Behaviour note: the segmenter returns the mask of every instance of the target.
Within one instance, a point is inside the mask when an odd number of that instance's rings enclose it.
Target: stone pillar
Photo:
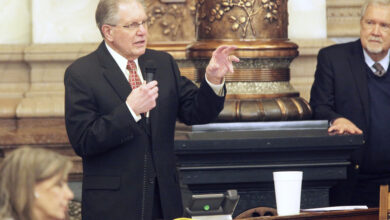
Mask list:
[[[237,45],[236,55],[242,60],[236,67],[235,74],[228,74],[226,78],[226,84],[228,92],[224,110],[218,118],[222,121],[259,121],[282,120],[295,120],[311,118],[311,110],[307,102],[299,97],[299,93],[289,84],[290,76],[289,64],[298,54],[297,45],[287,40],[288,15],[287,10],[287,0],[199,0],[197,4],[196,23],[196,37],[197,41],[188,47],[188,56],[195,62],[198,69],[198,82],[203,76],[204,70],[213,50],[221,44]]]
[[[1,20],[0,25],[1,32],[0,37],[0,106],[0,128],[8,125],[13,124],[10,119],[15,117],[15,113],[18,103],[22,99],[24,92],[29,88],[29,67],[26,62],[24,62],[24,47],[31,42],[31,23],[30,0],[1,0],[0,15]]]
[[[327,4],[330,0],[289,0],[288,3],[289,23],[288,30],[288,37],[293,41],[299,45],[299,56],[293,60],[290,66],[291,72],[291,78],[290,82],[300,93],[300,97],[309,100],[310,98],[310,92],[314,79],[314,74],[316,67],[317,55],[320,48],[335,44],[331,40],[327,38],[328,33],[327,28]],[[339,2],[344,0],[336,0]]]
[[[24,53],[24,58],[31,68],[29,79],[30,83],[29,89],[25,92],[24,97],[17,106],[16,113],[17,117],[22,118],[38,118],[47,117],[62,118],[64,114],[64,100],[63,102],[64,90],[63,77],[65,68],[75,59],[82,55],[94,50],[97,46],[96,44],[102,40],[94,19],[94,15],[98,0],[87,0],[79,1],[73,0],[63,1],[41,0],[32,0],[32,18],[33,28],[32,32],[33,40],[32,44],[26,47]]]

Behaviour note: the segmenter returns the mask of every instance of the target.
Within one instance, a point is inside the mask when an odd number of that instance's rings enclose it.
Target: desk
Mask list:
[[[276,207],[272,172],[276,171],[301,170],[303,174],[301,208],[325,207],[329,205],[329,189],[339,181],[347,178],[347,168],[350,164],[349,159],[351,152],[359,148],[363,143],[363,135],[330,135],[327,131],[327,122],[317,125],[318,121],[300,121],[298,122],[275,122],[249,123],[215,124],[208,124],[210,130],[196,130],[200,127],[193,126],[193,131],[187,133],[175,141],[175,147],[181,184],[188,188],[182,189],[184,205],[188,204],[190,194],[222,193],[229,189],[237,189],[240,196],[240,200],[233,216],[252,208],[261,206],[270,207]],[[249,127],[252,124],[254,128]]]
[[[315,220],[376,220],[380,217],[379,216],[378,208],[368,208],[370,209],[360,210],[339,211],[323,212],[311,212],[301,213],[300,215],[288,216],[269,216],[249,218],[239,220],[297,220],[308,220],[306,219]]]

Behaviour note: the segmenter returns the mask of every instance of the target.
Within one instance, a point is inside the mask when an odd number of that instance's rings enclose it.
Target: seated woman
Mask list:
[[[73,198],[73,194],[67,184],[67,178],[72,165],[71,161],[64,156],[51,151],[38,148],[22,147],[8,154],[0,165],[0,220],[56,220],[65,219],[67,215],[68,203]]]

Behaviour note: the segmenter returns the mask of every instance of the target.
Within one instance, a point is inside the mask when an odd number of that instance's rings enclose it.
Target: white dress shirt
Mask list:
[[[129,79],[129,72],[127,69],[127,64],[128,60],[113,49],[106,43],[105,44],[109,52],[115,61],[118,65],[122,72],[125,76],[128,81]],[[223,93],[223,88],[225,81],[224,79],[220,85],[214,84],[208,81],[207,77],[205,77],[206,81],[217,95],[221,96],[225,95]],[[142,119],[141,115],[137,115],[126,102],[126,104],[128,108],[136,122],[137,122]],[[138,63],[138,59],[135,59],[134,61],[136,65],[137,69],[137,74],[139,77],[142,83],[144,83],[144,80]]]
[[[376,62],[373,60],[372,59],[364,49],[363,48],[364,58],[366,63],[375,74],[376,70],[373,66]],[[388,68],[389,67],[390,57],[390,49],[387,54],[382,60],[378,61],[382,66],[384,69],[386,73]]]

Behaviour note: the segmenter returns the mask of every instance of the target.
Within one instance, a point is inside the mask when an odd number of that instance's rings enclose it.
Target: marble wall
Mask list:
[[[64,1],[60,0],[32,0],[32,24],[33,28],[32,35],[32,43],[40,44],[41,43],[81,43],[98,42],[102,39],[96,26],[94,14],[99,0],[68,0]]]
[[[0,28],[3,32],[0,36],[0,44],[28,44],[32,43],[36,44],[49,43],[81,43],[98,42],[102,39],[95,23],[94,15],[98,0],[69,0],[65,1],[59,0],[0,0],[0,17],[3,22],[0,23]]]
[[[326,22],[326,0],[288,0],[289,23],[288,30],[288,35],[290,39],[312,39],[325,38],[327,37]]]
[[[0,37],[0,44],[27,44],[31,42],[32,25],[31,24],[31,13],[30,0],[0,0],[0,20],[3,22],[0,22],[0,28],[1,32]]]

